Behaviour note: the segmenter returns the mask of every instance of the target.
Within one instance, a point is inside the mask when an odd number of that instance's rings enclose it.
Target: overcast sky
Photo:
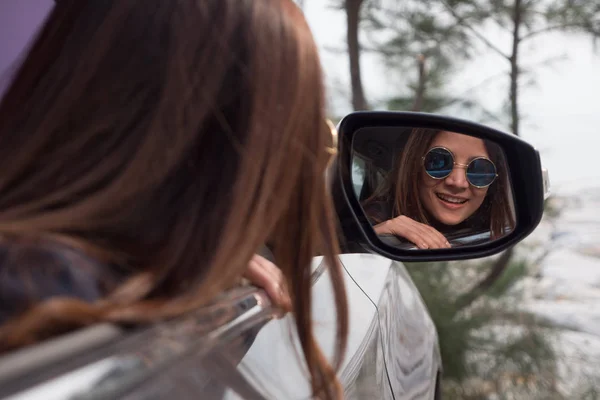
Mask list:
[[[551,67],[538,67],[535,74],[537,86],[525,89],[520,100],[525,120],[522,130],[522,137],[536,146],[542,153],[543,162],[550,170],[551,181],[557,186],[570,181],[600,185],[600,53],[595,56],[590,40],[579,37],[571,37],[555,34],[534,42],[522,51],[526,63],[534,64],[550,57],[567,56],[566,60],[559,61]],[[330,89],[330,101],[337,113],[349,112],[348,88],[349,76],[346,55],[325,51],[326,46],[344,48],[345,26],[345,15],[341,12],[328,9],[329,0],[305,0],[305,12],[321,49]],[[0,77],[14,61],[52,5],[54,0],[0,0]],[[405,78],[385,69],[375,56],[368,55],[363,58],[363,79],[367,96],[372,104],[394,94]],[[491,76],[497,75],[506,69],[506,62],[494,54],[482,51],[481,55],[459,70],[451,83],[451,88],[460,93]],[[497,110],[506,99],[506,80],[496,80],[471,95],[488,109]],[[499,47],[506,49],[511,44],[491,31],[485,31],[484,35],[496,41]],[[504,131],[508,127],[495,125]]]

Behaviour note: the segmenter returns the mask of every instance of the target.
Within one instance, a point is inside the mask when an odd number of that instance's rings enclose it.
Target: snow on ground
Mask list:
[[[536,276],[529,279],[524,283],[527,287],[523,307],[539,315],[561,327],[556,349],[565,361],[560,366],[564,391],[574,390],[586,380],[590,383],[589,376],[595,377],[595,385],[600,388],[600,213],[595,212],[600,208],[600,185],[596,188],[569,187],[564,189],[558,195],[563,195],[562,201],[565,208],[554,224],[544,221],[540,226],[526,241],[530,243],[542,243],[549,252],[540,263]]]

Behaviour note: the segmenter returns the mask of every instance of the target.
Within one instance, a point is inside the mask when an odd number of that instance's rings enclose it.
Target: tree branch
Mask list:
[[[489,76],[478,83],[462,91],[457,97],[462,98],[466,96],[469,93],[478,89],[496,79],[500,78],[504,78],[508,76],[508,71],[502,71],[502,72]]]
[[[462,25],[466,27],[470,31],[489,48],[505,59],[510,61],[510,57],[506,54],[484,36],[475,29],[466,23],[464,19],[456,13],[456,12],[445,0],[441,0],[441,2],[445,7],[452,15],[456,19],[457,23]]]
[[[514,248],[511,247],[502,254],[492,267],[485,278],[478,283],[472,290],[459,297],[456,301],[456,305],[458,309],[463,309],[469,306],[484,294],[504,272],[509,263],[513,253]]]
[[[506,27],[500,19],[500,17],[492,17],[491,19],[495,22],[497,27],[503,30],[504,32],[509,33],[511,32],[510,28]]]
[[[532,31],[522,36],[520,40],[523,41],[529,39],[538,35],[544,33],[550,32],[556,30],[560,30],[570,28],[576,28],[578,27],[583,29],[583,26],[579,23],[567,23],[565,24],[551,25],[538,30]],[[593,34],[600,36],[600,31],[596,32],[594,30]],[[600,21],[591,21],[592,25],[596,23],[600,24]]]
[[[433,112],[439,112],[451,106],[465,104],[465,106],[473,102],[464,98],[457,97],[450,99],[439,107]],[[491,120],[502,125],[504,125],[506,122],[497,117],[495,114],[484,107],[480,105],[477,105],[477,109],[482,112],[484,116],[487,120]],[[479,119],[479,123],[483,120]]]

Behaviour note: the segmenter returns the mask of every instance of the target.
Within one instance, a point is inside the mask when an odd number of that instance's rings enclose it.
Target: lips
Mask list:
[[[459,205],[464,204],[469,200],[464,198],[456,196],[449,195],[441,193],[436,193],[436,196],[441,200],[447,203],[448,203],[455,205]]]

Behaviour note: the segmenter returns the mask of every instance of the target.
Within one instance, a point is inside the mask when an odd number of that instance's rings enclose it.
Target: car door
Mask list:
[[[345,359],[338,377],[344,387],[346,399],[435,399],[437,378],[441,368],[441,361],[436,330],[419,293],[402,264],[377,255],[358,254],[344,254],[339,257],[345,272],[344,278],[347,290],[350,320],[348,346]],[[245,377],[264,393],[267,398],[280,399],[292,399],[309,398],[310,388],[302,370],[302,363],[298,361],[299,346],[294,336],[290,336],[290,319],[270,321],[260,332],[239,367]],[[320,257],[313,263],[313,312],[315,320],[314,329],[318,342],[331,360],[335,333],[335,315],[329,275]]]
[[[441,360],[436,329],[419,293],[402,263],[396,262],[378,255],[368,254],[346,254],[340,257],[345,269],[351,278],[376,307],[380,328],[383,357],[395,399],[434,399],[438,374],[441,370]]]
[[[381,324],[374,304],[347,272],[344,276],[348,299],[349,321],[349,332],[347,352],[339,374],[339,378],[344,389],[346,399],[393,399],[383,355]],[[238,366],[243,376],[268,399],[305,399],[310,397],[310,386],[303,368],[299,343],[293,332],[293,324],[291,316],[278,320],[273,320],[266,324],[257,335],[252,345]],[[336,317],[330,278],[321,256],[313,260],[313,298],[314,332],[317,340],[328,359],[332,360],[335,341],[335,331]],[[235,393],[229,392],[229,399],[239,398]]]

